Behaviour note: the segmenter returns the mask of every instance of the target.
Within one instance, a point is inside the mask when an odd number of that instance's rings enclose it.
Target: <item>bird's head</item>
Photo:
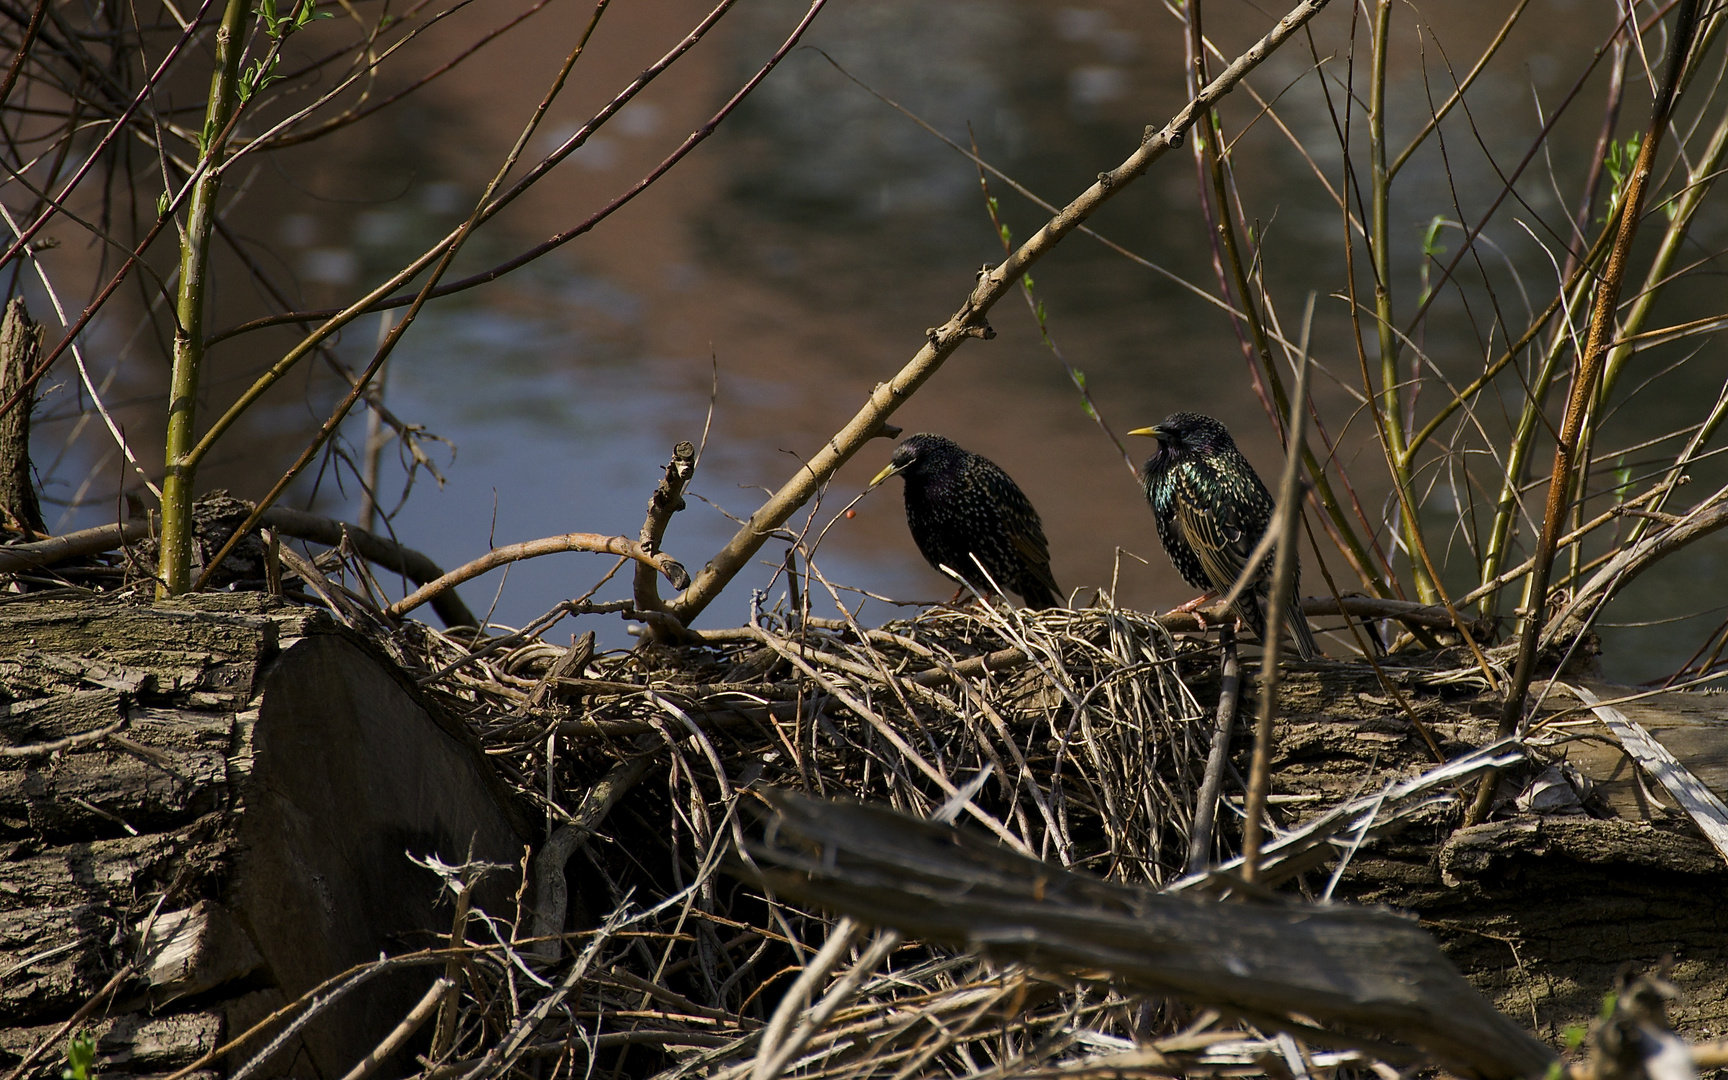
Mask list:
[[[958,446],[944,437],[929,433],[919,433],[905,439],[897,446],[889,464],[872,478],[869,487],[874,488],[892,476],[909,472],[917,473],[933,465],[962,453]]]
[[[1224,425],[1212,417],[1190,412],[1178,412],[1151,426],[1129,431],[1128,435],[1154,437],[1159,443],[1158,457],[1173,461],[1194,454],[1203,454],[1234,449],[1233,441]]]

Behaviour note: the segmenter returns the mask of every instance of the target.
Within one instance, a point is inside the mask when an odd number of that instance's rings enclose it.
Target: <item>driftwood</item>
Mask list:
[[[1387,1060],[1413,1062],[1425,1055],[1461,1075],[1503,1080],[1543,1076],[1555,1053],[1498,1011],[1463,979],[1430,936],[1411,920],[1381,909],[1295,903],[1225,905],[1107,883],[1018,854],[971,833],[870,806],[817,800],[782,791],[764,793],[773,812],[759,838],[745,847],[751,874],[782,896],[843,912],[921,939],[983,950],[993,956],[1079,972],[1107,970],[1118,985],[1225,1009],[1320,1042],[1363,1043],[1360,1037],[1319,1032],[1297,1016],[1368,1033],[1375,1053]]]
[[[440,715],[373,647],[341,631],[327,615],[257,594],[197,596],[171,606],[145,607],[121,601],[13,601],[0,605],[0,740],[11,752],[0,758],[0,842],[6,850],[0,916],[0,1066],[8,1072],[119,972],[110,1002],[91,1013],[101,1074],[160,1073],[199,1059],[219,1042],[338,971],[409,944],[423,948],[449,929],[449,914],[433,910],[440,880],[406,861],[408,855],[517,861],[521,834],[489,766],[462,727]],[[283,1048],[261,1075],[342,1075],[366,1058],[424,993],[435,973],[424,970],[377,979]],[[64,1047],[58,1044],[37,1065],[57,1074]],[[476,901],[507,913],[507,898],[494,890]]]

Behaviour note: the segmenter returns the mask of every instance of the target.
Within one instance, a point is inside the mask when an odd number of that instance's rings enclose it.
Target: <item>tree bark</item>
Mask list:
[[[31,1050],[129,960],[140,964],[97,1023],[99,1071],[106,1077],[158,1072],[187,1064],[318,982],[381,953],[434,944],[450,925],[438,878],[408,862],[408,855],[516,863],[524,831],[484,756],[458,721],[442,715],[401,672],[320,612],[257,594],[216,594],[149,608],[120,601],[17,601],[0,611],[0,779],[0,972],[0,1068]],[[369,983],[277,1054],[260,1076],[341,1075],[366,1056],[414,1004],[438,973],[429,968],[387,974]],[[476,904],[511,918],[510,886],[500,880],[476,893]],[[33,1068],[55,1072],[61,1055],[55,1050]]]

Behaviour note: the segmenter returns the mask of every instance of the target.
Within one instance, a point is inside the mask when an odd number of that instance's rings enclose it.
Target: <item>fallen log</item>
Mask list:
[[[745,844],[746,874],[792,900],[816,904],[920,939],[982,950],[992,956],[1077,972],[1105,970],[1119,987],[1214,1007],[1321,1042],[1368,1045],[1384,1060],[1415,1064],[1425,1058],[1461,1075],[1497,1080],[1541,1077],[1557,1059],[1553,1051],[1494,1008],[1463,978],[1416,921],[1381,908],[1291,902],[1222,904],[1109,883],[1024,856],[974,834],[874,806],[768,791],[763,795],[772,811],[759,835]]]
[[[15,601],[0,605],[0,746],[0,837],[6,854],[0,890],[0,1069],[11,1071],[129,963],[137,966],[91,1015],[102,1076],[160,1073],[195,1061],[219,1042],[339,971],[389,952],[432,944],[449,931],[448,911],[434,911],[441,881],[408,861],[408,855],[514,863],[521,858],[523,830],[484,756],[458,722],[445,717],[399,670],[322,613],[259,594],[227,594],[150,607],[124,601]],[[342,1075],[368,1055],[425,993],[437,972],[424,968],[388,974],[355,991],[352,1004],[317,1020],[273,1056],[262,1076]],[[511,916],[509,887],[478,890],[475,904]],[[57,1076],[63,1047],[50,1047],[33,1067]]]

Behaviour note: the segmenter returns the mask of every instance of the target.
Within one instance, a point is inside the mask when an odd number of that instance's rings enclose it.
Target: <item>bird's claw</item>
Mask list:
[[[1210,625],[1207,619],[1200,609],[1204,606],[1218,597],[1217,591],[1210,591],[1173,609],[1173,613],[1184,613],[1193,615],[1202,631],[1209,629]]]

